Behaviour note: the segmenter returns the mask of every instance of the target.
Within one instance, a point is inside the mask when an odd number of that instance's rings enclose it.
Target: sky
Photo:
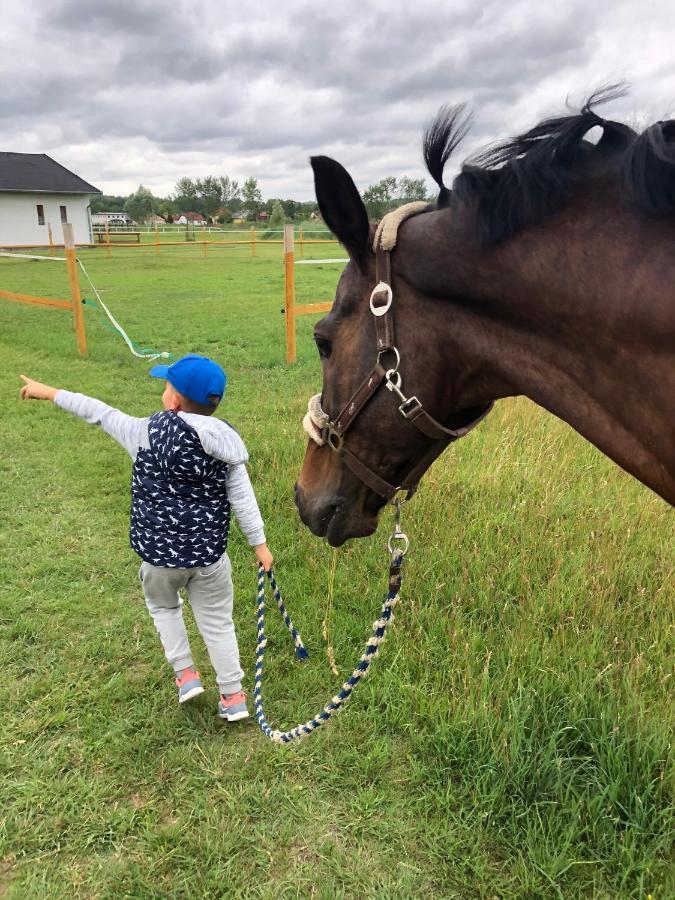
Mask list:
[[[361,190],[387,176],[425,177],[421,146],[422,132],[442,104],[466,102],[473,112],[473,129],[448,165],[446,183],[468,155],[490,143],[530,127],[542,118],[577,106],[597,86],[620,80],[630,82],[630,95],[606,108],[604,114],[640,126],[675,115],[675,3],[671,0],[449,0],[357,0],[264,2],[217,0],[0,0],[0,151],[46,153],[107,194],[128,194],[142,183],[160,197],[171,194],[180,176],[226,175],[239,181],[254,175],[265,198],[313,199],[313,182],[308,160],[311,154],[328,154],[345,165]]]

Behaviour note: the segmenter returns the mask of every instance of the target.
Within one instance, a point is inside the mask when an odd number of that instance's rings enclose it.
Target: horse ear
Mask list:
[[[316,197],[322,217],[332,232],[343,245],[360,270],[365,271],[369,256],[369,224],[366,210],[358,191],[351,177],[343,166],[331,158],[323,156],[313,156],[310,160],[314,173]]]

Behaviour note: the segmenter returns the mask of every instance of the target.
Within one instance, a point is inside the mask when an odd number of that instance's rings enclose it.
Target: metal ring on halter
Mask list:
[[[370,308],[373,315],[379,317],[384,315],[389,309],[392,303],[393,295],[391,286],[385,282],[380,281],[375,287],[371,293],[370,300]],[[384,304],[376,307],[373,302],[376,295],[381,293],[385,293],[387,298]]]
[[[333,427],[332,423],[328,423],[327,429],[326,442],[331,449],[336,452],[340,451],[344,442],[344,437]]]
[[[383,356],[388,353],[393,353],[395,356],[395,361],[394,366],[387,371],[387,377],[389,377],[389,374],[393,372],[397,372],[399,368],[401,359],[398,349],[395,347],[390,347],[385,349],[378,352],[377,358],[378,364]]]

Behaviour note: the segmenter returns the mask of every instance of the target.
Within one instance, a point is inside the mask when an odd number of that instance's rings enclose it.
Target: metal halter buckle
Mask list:
[[[398,409],[404,418],[408,420],[423,409],[422,404],[416,396],[411,397],[406,399],[399,405]]]
[[[391,286],[385,282],[380,281],[375,287],[371,293],[370,300],[370,308],[372,313],[377,317],[383,316],[389,309],[392,303],[393,295]],[[386,301],[381,305],[374,306],[375,296],[382,293],[386,294]]]

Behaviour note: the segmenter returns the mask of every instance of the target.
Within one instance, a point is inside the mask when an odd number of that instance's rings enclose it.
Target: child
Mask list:
[[[249,716],[241,681],[243,675],[232,616],[233,592],[230,560],[226,552],[231,508],[258,561],[267,571],[274,562],[265,542],[263,523],[245,465],[249,455],[238,433],[227,423],[212,417],[226,389],[226,373],[213,360],[191,353],[170,366],[156,365],[149,374],[167,381],[162,398],[164,410],[146,418],[134,418],[96,399],[45,385],[23,376],[22,399],[45,399],[92,424],[97,424],[127,450],[133,460],[130,544],[143,561],[139,573],[147,605],[169,661],[175,672],[180,704],[204,692],[200,677],[193,664],[178,591],[185,587],[200,632],[206,644],[221,693],[217,715],[232,722]]]

